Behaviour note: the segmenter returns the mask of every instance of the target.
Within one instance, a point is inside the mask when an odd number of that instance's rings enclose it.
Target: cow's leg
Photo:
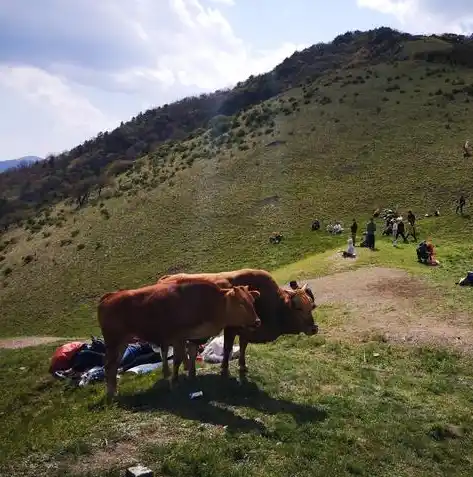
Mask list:
[[[248,344],[248,340],[240,335],[239,345],[240,345],[239,367],[239,371],[240,377],[245,376],[248,371],[248,369],[246,365],[246,349]]]
[[[116,393],[117,389],[117,374],[119,363],[124,351],[125,345],[118,342],[110,342],[105,341],[106,345],[105,358],[105,363],[104,365],[107,389],[107,399],[109,403],[112,400]]]
[[[186,358],[185,363],[187,359],[188,376],[190,379],[194,379],[196,375],[196,362],[198,346],[197,344],[190,342],[187,343],[188,347],[188,357],[186,352]]]
[[[184,358],[186,342],[184,341],[173,343],[173,369],[172,376],[171,380],[172,384],[176,384],[178,380],[179,370],[181,364]]]
[[[160,348],[161,355],[162,361],[162,369],[163,377],[166,381],[170,376],[170,372],[168,360],[168,354],[169,346],[167,345],[161,345]]]
[[[223,360],[221,366],[221,376],[228,378],[229,376],[229,364],[230,356],[232,351],[235,338],[237,334],[234,330],[226,328],[224,330],[224,351]]]

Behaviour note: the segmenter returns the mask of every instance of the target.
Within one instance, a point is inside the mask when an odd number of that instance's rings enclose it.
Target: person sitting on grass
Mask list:
[[[355,247],[353,243],[353,239],[351,238],[350,237],[347,241],[348,245],[347,250],[342,252],[343,257],[346,258],[356,258],[356,254]]]
[[[293,280],[289,282],[289,285],[292,290],[296,290],[301,288],[297,281]],[[308,286],[306,289],[306,291],[307,295],[315,302],[315,297],[312,291]]]
[[[423,263],[427,265],[431,265],[434,266],[439,264],[438,260],[436,260],[435,255],[435,250],[433,245],[431,241],[427,241],[423,240],[418,246],[416,250],[419,263]]]
[[[431,241],[429,240],[427,243],[427,248],[429,252],[429,258],[427,262],[428,265],[434,266],[439,265],[439,261],[436,259],[435,254],[435,248]]]
[[[423,263],[427,264],[428,259],[430,258],[429,255],[429,251],[427,247],[427,243],[424,239],[418,246],[416,250],[418,261],[419,263]]]

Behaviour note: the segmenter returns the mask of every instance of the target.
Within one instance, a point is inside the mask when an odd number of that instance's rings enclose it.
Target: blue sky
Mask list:
[[[0,0],[0,159],[8,159],[30,154],[43,156],[68,149],[104,130],[113,128],[143,110],[189,95],[229,86],[254,74],[268,71],[296,50],[334,37],[349,30],[364,30],[379,26],[390,26],[404,31],[425,33],[442,32],[471,33],[473,25],[473,0],[330,0],[99,0]]]

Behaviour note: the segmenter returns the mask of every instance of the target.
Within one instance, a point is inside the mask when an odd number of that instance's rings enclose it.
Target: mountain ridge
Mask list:
[[[12,224],[34,215],[37,205],[49,206],[65,199],[76,200],[81,205],[89,193],[102,188],[104,183],[133,167],[138,159],[159,149],[200,134],[218,117],[233,117],[262,102],[276,97],[293,88],[308,84],[328,73],[338,70],[342,71],[360,66],[413,60],[429,63],[449,64],[453,63],[473,67],[473,42],[471,38],[451,34],[424,36],[406,34],[384,26],[367,32],[355,31],[339,35],[330,43],[313,45],[288,57],[271,71],[257,76],[250,76],[246,81],[238,83],[234,88],[187,98],[140,113],[111,132],[100,133],[95,137],[58,156],[49,156],[44,162],[0,176],[0,189],[9,203],[8,210],[0,211],[0,220],[5,223]]]
[[[0,172],[14,168],[20,166],[26,166],[37,161],[43,160],[43,158],[36,156],[29,155],[14,159],[2,160],[0,162]]]

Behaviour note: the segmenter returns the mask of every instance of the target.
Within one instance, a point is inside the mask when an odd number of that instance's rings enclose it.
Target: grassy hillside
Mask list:
[[[113,182],[114,177],[132,167],[137,158],[154,150],[164,143],[174,142],[197,136],[218,117],[230,118],[266,100],[274,98],[296,87],[309,84],[336,70],[408,61],[415,59],[441,65],[473,66],[473,39],[464,36],[448,35],[422,37],[399,32],[388,28],[379,28],[364,32],[348,32],[337,37],[331,43],[314,45],[300,52],[296,52],[268,73],[250,77],[229,90],[222,90],[196,97],[189,97],[139,114],[112,131],[99,132],[96,137],[90,139],[70,150],[55,156],[49,156],[46,161],[18,171],[10,171],[0,177],[0,189],[2,196],[0,203],[0,228],[20,223],[33,216],[39,209],[56,204],[64,199],[75,201],[82,207],[92,191],[100,191],[104,185]]]
[[[125,375],[121,380],[117,406],[103,407],[104,383],[80,389],[71,388],[46,376],[48,363],[54,346],[0,351],[5,370],[0,377],[1,388],[9,390],[0,404],[3,425],[0,430],[0,473],[15,476],[120,476],[126,466],[138,461],[150,466],[158,476],[226,475],[235,476],[337,475],[422,476],[471,475],[472,422],[471,413],[471,354],[425,342],[400,343],[394,334],[380,333],[372,321],[383,328],[395,313],[395,330],[400,336],[426,328],[431,338],[441,326],[461,336],[463,343],[473,347],[472,334],[458,332],[460,314],[471,305],[470,290],[452,286],[456,273],[453,266],[466,248],[453,247],[440,240],[438,250],[444,267],[430,268],[416,264],[411,246],[403,245],[394,250],[388,241],[380,241],[378,254],[361,249],[358,262],[335,257],[333,249],[274,271],[280,281],[302,276],[313,277],[369,265],[405,267],[411,275],[395,275],[394,280],[372,284],[381,286],[363,288],[363,276],[350,275],[334,291],[342,297],[347,288],[356,288],[359,303],[319,302],[317,317],[322,335],[310,337],[286,337],[271,345],[249,345],[250,384],[242,386],[233,381],[223,386],[216,365],[206,365],[194,386],[184,382],[173,393],[153,384],[159,373],[138,377]],[[187,393],[199,389],[205,394],[201,400],[189,401]],[[320,281],[314,288],[320,301],[323,295]],[[236,374],[236,362],[231,362],[232,374]]]
[[[208,128],[183,141],[164,144],[135,163],[133,168],[93,195],[79,211],[70,199],[3,233],[0,244],[0,334],[4,336],[44,332],[62,335],[95,331],[95,303],[100,294],[111,289],[136,286],[153,280],[161,274],[176,271],[218,270],[246,266],[272,269],[345,241],[330,238],[324,231],[310,233],[311,220],[319,216],[325,226],[330,220],[342,219],[347,227],[353,216],[363,223],[374,208],[388,206],[413,209],[419,216],[438,208],[447,215],[452,213],[457,196],[473,187],[472,160],[463,158],[462,146],[469,133],[472,116],[471,109],[473,70],[463,66],[438,66],[413,56],[448,46],[443,40],[408,40],[397,53],[404,60],[333,70],[316,79],[231,117],[214,117]],[[423,236],[427,232],[445,237],[472,233],[468,219],[453,219],[449,215],[434,223],[431,229],[419,225]],[[273,231],[280,231],[286,237],[280,246],[269,245],[268,238]]]

